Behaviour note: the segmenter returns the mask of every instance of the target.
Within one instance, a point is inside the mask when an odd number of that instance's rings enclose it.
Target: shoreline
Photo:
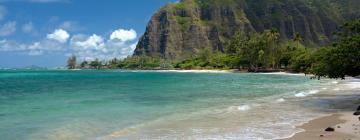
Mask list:
[[[234,100],[233,103],[222,106],[207,109],[207,104],[205,110],[200,109],[187,112],[183,112],[166,115],[160,119],[156,119],[132,126],[128,128],[108,132],[114,132],[115,137],[126,137],[147,135],[152,133],[143,133],[149,130],[167,128],[163,130],[189,130],[188,128],[201,130],[205,136],[209,136],[209,138],[216,136],[223,136],[244,138],[245,136],[249,139],[256,137],[267,139],[316,139],[320,138],[324,139],[335,138],[339,135],[345,138],[349,137],[348,134],[344,133],[336,128],[336,132],[325,133],[324,129],[330,126],[335,128],[338,124],[347,123],[342,118],[342,112],[354,110],[354,106],[360,102],[359,93],[360,80],[355,81],[351,80],[342,81],[324,80],[325,82],[316,86],[301,86],[301,88],[292,88],[287,92],[267,96],[258,100],[256,99],[245,102],[242,100]],[[276,72],[274,73],[258,73],[260,77],[289,77],[281,75],[304,75],[298,74],[282,72]],[[163,73],[172,72],[192,72],[232,72],[221,70],[185,70],[167,71]],[[205,129],[200,129],[205,127],[224,128],[224,131],[216,133],[210,129],[207,134]],[[207,118],[211,125],[199,122],[197,125],[197,118],[204,120]],[[142,73],[143,71],[119,71],[112,72],[127,72]],[[160,131],[158,136],[168,135],[169,131],[165,131],[161,134]],[[164,71],[149,70],[144,72],[155,73]],[[345,112],[354,119],[353,112]],[[189,132],[187,136],[196,136],[194,132]],[[227,77],[239,74],[223,74]],[[220,102],[232,102],[228,99],[225,99]],[[302,78],[299,76],[293,76],[293,79]],[[136,134],[132,134],[133,128],[136,129]],[[357,124],[359,122],[357,116],[355,118]],[[208,74],[211,75],[224,75],[220,73],[218,74]],[[266,85],[264,89],[272,88]],[[306,106],[304,101],[310,102]],[[175,119],[180,116],[180,121]],[[247,122],[254,122],[257,124],[252,124]],[[351,138],[356,139],[360,139],[360,137]],[[243,83],[236,83],[237,86]],[[303,96],[296,96],[301,93]],[[314,106],[318,106],[315,108],[310,108]],[[312,85],[313,81],[308,84]],[[356,103],[351,101],[357,100]],[[236,91],[237,88],[231,91]],[[352,124],[349,124],[350,129]],[[246,78],[248,74],[245,73]]]
[[[306,123],[297,126],[295,127],[301,129],[304,131],[294,134],[294,135],[284,139],[285,140],[300,140],[307,139],[311,140],[315,139],[334,140],[351,140],[360,139],[360,115],[354,115],[354,112],[360,112],[360,106],[359,90],[360,84],[359,77],[347,77],[346,83],[341,82],[342,88],[334,88],[332,93],[328,94],[333,96],[333,98],[328,98],[328,101],[332,102],[332,106],[326,107],[327,108],[332,108],[333,110],[329,112],[325,111],[325,116],[321,116],[317,118],[311,120]],[[328,128],[333,128],[335,131],[324,131]],[[320,96],[319,98],[326,99]]]
[[[280,74],[297,75],[306,75],[303,73],[297,73],[289,71],[266,71],[252,72],[247,70],[229,69],[65,69],[68,70],[73,71],[77,71],[96,70],[124,70],[132,72],[170,72],[189,73],[249,73],[268,74],[277,74],[282,75]]]
[[[297,127],[297,128],[301,128],[305,131],[297,133],[296,134],[288,138],[282,139],[285,140],[302,140],[306,139],[311,140],[315,139],[334,140],[341,140],[343,139],[348,140],[352,139],[350,140],[360,139],[360,126],[358,116],[354,116],[352,113],[354,112],[341,112],[337,113],[334,113],[327,116],[318,118],[310,121]],[[325,129],[330,127],[335,129],[335,131],[331,132],[326,132]]]

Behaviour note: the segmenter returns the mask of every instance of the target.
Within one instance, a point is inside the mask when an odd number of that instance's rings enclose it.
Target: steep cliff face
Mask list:
[[[297,31],[301,34],[308,45],[322,45],[328,43],[332,38],[332,33],[337,30],[339,26],[347,20],[353,19],[359,16],[360,0],[183,0],[178,3],[166,5],[159,10],[151,19],[144,34],[141,38],[133,55],[144,55],[174,60],[179,60],[187,58],[195,54],[205,48],[210,48],[214,50],[223,51],[226,43],[236,32],[243,32],[247,33],[254,32],[261,32],[267,29],[275,28],[281,33],[281,39],[287,39],[292,38]]]

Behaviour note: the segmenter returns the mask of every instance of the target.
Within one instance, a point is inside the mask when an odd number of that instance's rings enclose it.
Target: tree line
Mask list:
[[[84,61],[77,65],[76,56],[71,56],[68,60],[68,69],[78,68],[85,69],[233,69],[246,70],[250,72],[262,72],[283,70],[287,71],[304,73],[309,74],[314,74],[318,78],[322,77],[337,78],[345,78],[345,76],[358,76],[360,73],[360,19],[351,22],[347,23],[341,27],[341,30],[335,34],[336,37],[331,45],[323,47],[314,48],[304,46],[304,41],[300,33],[296,33],[292,39],[280,40],[280,33],[275,29],[266,30],[261,33],[247,33],[239,32],[227,43],[224,51],[219,51],[211,49],[204,49],[194,56],[188,59],[179,61],[171,61],[159,58],[144,56],[133,56],[123,59],[113,59],[109,61],[101,61],[97,59],[90,61]]]
[[[76,56],[72,55],[74,56],[69,57],[68,60],[67,65],[68,69],[171,69],[173,68],[171,62],[163,59],[158,58],[154,58],[147,56],[131,56],[124,59],[121,59],[115,58],[108,61],[102,61],[98,59],[87,61],[88,60],[81,61],[79,64],[77,61]]]

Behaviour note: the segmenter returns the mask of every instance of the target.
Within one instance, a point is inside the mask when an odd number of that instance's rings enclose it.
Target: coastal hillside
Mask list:
[[[360,15],[360,0],[182,0],[178,3],[169,4],[163,7],[154,14],[149,22],[145,32],[138,44],[134,53],[135,56],[146,55],[144,56],[157,57],[172,60],[183,60],[191,57],[206,48],[223,52],[228,41],[238,32],[250,33],[253,32],[262,32],[268,29],[276,29],[280,34],[280,40],[292,39],[298,33],[303,37],[304,43],[308,46],[322,46],[330,43],[333,39],[333,32],[337,31],[341,25],[347,21],[352,20]]]

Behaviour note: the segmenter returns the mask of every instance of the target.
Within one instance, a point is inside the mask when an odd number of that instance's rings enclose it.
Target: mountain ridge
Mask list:
[[[281,40],[289,39],[293,38],[296,33],[300,33],[304,39],[304,43],[310,46],[319,46],[328,44],[334,38],[333,34],[345,21],[353,19],[359,16],[360,1],[354,0],[253,0],[181,0],[180,2],[166,5],[154,14],[149,22],[145,32],[141,38],[134,52],[135,56],[143,55],[173,60],[181,60],[186,59],[195,55],[202,50],[208,48],[223,52],[228,41],[237,32],[243,32],[247,33],[256,32],[262,32],[268,29],[274,28],[278,30],[281,36]]]

